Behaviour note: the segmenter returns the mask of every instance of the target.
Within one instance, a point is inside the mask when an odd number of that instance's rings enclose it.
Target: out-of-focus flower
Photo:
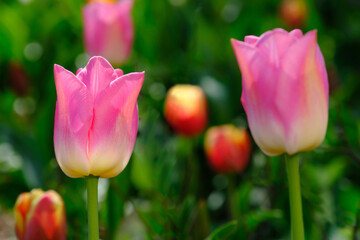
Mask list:
[[[248,164],[250,158],[251,146],[250,136],[246,130],[242,128],[238,128],[232,125],[223,125],[209,128],[205,133],[204,146],[206,155],[211,165],[216,172],[221,173],[242,172]]]
[[[307,19],[308,13],[308,9],[307,5],[304,0],[283,0],[280,5],[279,9],[281,18],[288,27],[293,28],[298,28],[302,26],[303,26]]]
[[[87,3],[93,2],[97,2],[110,3],[116,2],[118,0],[86,0]]]
[[[267,155],[278,155],[285,152],[291,154],[316,148],[323,140],[326,132],[328,117],[328,100],[329,90],[327,74],[323,57],[317,42],[317,34],[315,30],[304,35],[300,30],[294,30],[290,32],[280,29],[276,29],[267,32],[259,37],[251,36],[246,36],[244,42],[232,39],[232,43],[242,74],[242,84],[243,88],[241,101],[247,114],[250,129],[256,143]]]
[[[113,64],[120,64],[126,61],[130,55],[132,49],[134,32],[131,12],[133,4],[133,0],[125,0],[112,3],[114,1],[93,1],[87,4],[83,9],[84,35],[85,45],[87,53],[92,56],[99,55],[104,57]]]
[[[58,65],[54,66],[55,83],[57,92],[57,100],[54,129],[54,142],[56,158],[63,172],[71,177],[83,177],[91,175],[102,177],[113,177],[119,174],[126,166],[132,153],[138,129],[138,117],[137,98],[144,80],[144,72],[123,75],[122,69],[114,69],[103,57],[92,57],[86,67],[78,70],[76,75]]]
[[[13,90],[20,96],[25,96],[28,92],[30,87],[29,78],[29,77],[25,69],[21,64],[13,62],[12,61],[9,65],[9,74],[10,84]]]
[[[166,96],[165,103],[165,116],[169,124],[173,127],[175,131],[182,135],[187,136],[193,136],[201,133],[205,128],[207,124],[207,102],[206,97],[203,91],[200,87],[192,85],[186,85],[180,84],[174,86],[170,88]]]
[[[14,209],[15,213],[15,231],[19,240],[66,240],[66,223],[64,202],[63,201],[59,194],[52,190],[45,192],[39,189],[35,189],[30,192],[23,193],[18,196]]]

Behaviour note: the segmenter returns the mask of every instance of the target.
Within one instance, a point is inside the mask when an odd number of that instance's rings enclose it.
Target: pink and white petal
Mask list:
[[[295,29],[290,32],[289,33],[290,35],[298,39],[300,39],[302,36],[303,38],[303,34],[301,30],[299,29]]]
[[[250,44],[234,39],[231,39],[231,43],[238,63],[240,69],[243,76],[245,75],[248,76],[246,81],[242,81],[247,87],[251,86],[255,80],[251,75],[249,69],[250,69],[250,65],[252,61],[259,52],[258,51],[255,47]]]
[[[82,70],[82,68],[80,68],[76,71],[76,75],[75,73],[76,77],[78,77],[78,75]]]
[[[102,51],[103,47],[106,43],[105,38],[105,32],[107,28],[106,21],[102,20],[104,15],[106,18],[106,13],[108,8],[108,4],[97,2],[93,2],[86,4],[82,11],[83,16],[84,28],[84,39],[85,43],[86,51],[90,56],[102,55]]]
[[[96,176],[105,177],[113,177],[120,173],[127,164],[132,153],[138,128],[137,98],[144,80],[144,72],[140,73],[133,73],[122,76],[111,83],[109,87],[102,92],[98,97],[95,103],[94,110],[94,120],[89,139],[89,154],[91,161],[91,168],[90,173]]]
[[[287,49],[298,39],[291,35],[286,31],[282,29],[274,29],[274,30],[266,32],[260,37],[255,46],[261,51],[263,52],[265,56],[267,56],[269,63],[279,68],[281,60],[282,56],[286,53]]]
[[[255,140],[262,150],[269,155],[277,155],[284,152],[284,132],[282,126],[282,124],[277,111],[274,111],[275,107],[274,102],[276,81],[279,75],[279,69],[268,62],[268,58],[261,52],[249,44],[234,40],[232,40],[233,46],[242,74],[243,91],[241,100],[247,115],[250,129]]]
[[[131,0],[123,0],[113,4],[109,10],[108,16],[112,18],[108,18],[106,31],[105,32],[104,38],[106,41],[101,50],[103,55],[113,64],[118,65],[126,61],[131,53],[132,48],[134,31],[133,28],[133,24],[131,16],[131,12],[133,1]]]
[[[112,160],[114,161],[108,163],[113,164],[113,167],[109,167],[104,171],[98,174],[103,178],[109,178],[114,177],[121,173],[127,165],[129,161],[133,151],[135,143],[138,130],[138,119],[139,121],[138,112],[138,108],[137,104],[136,104],[131,121],[123,116],[120,116],[118,122],[118,127],[117,132],[124,135],[118,140],[116,145],[114,144],[113,148],[117,148],[116,151],[110,152],[107,159]],[[100,165],[106,166],[100,162],[96,162],[100,164],[92,166],[94,170]],[[94,171],[95,174],[99,172]],[[100,160],[99,158],[95,160]]]
[[[117,77],[115,78],[118,78],[122,76],[123,74],[124,76],[123,70],[120,69],[116,69],[114,70]]]
[[[83,68],[81,72],[78,73],[77,77],[86,85],[89,92],[93,99],[96,100],[96,98],[105,88],[109,86],[111,82],[117,78],[117,74],[114,70],[110,63],[104,58],[100,56],[96,56],[91,58],[85,68]]]
[[[124,43],[127,48],[127,52],[128,50],[127,55],[131,49],[134,34],[132,17],[131,12],[133,5],[133,0],[125,0],[115,3],[117,10],[117,11],[122,13],[118,15],[118,21],[120,22],[121,26],[121,30],[123,34],[122,37]]]
[[[320,83],[322,88],[324,89],[326,97],[327,102],[328,102],[329,94],[329,84],[328,77],[326,69],[325,61],[319,46],[317,44],[316,54],[316,58],[315,62],[318,75],[321,80]]]
[[[285,134],[284,129],[280,121],[277,120],[277,116],[272,116],[270,112],[263,114],[265,113],[259,112],[255,112],[259,109],[252,109],[249,111],[247,111],[247,116],[251,133],[256,143],[264,153],[270,156],[276,156],[286,152],[285,144]]]
[[[259,37],[251,35],[247,36],[245,36],[244,41],[245,42],[251,45],[255,45],[259,39]]]
[[[91,100],[85,85],[72,73],[58,65],[54,65],[54,72],[57,94],[57,101],[55,114],[54,133],[54,145],[56,158],[60,166],[64,173],[71,177],[80,177],[87,176],[90,168],[87,153],[87,138],[92,116],[92,111]]]
[[[284,122],[287,135],[286,148],[288,153],[291,154],[301,151],[310,150],[318,146],[322,141],[326,132],[328,113],[328,88],[326,72],[324,63],[321,58],[321,54],[317,45],[316,30],[308,33],[300,39],[292,46],[284,57],[282,64],[283,73],[279,82],[276,103],[282,118]]]
[[[255,141],[264,152],[269,155],[278,155],[285,152],[285,134],[282,120],[280,117],[273,100],[275,97],[276,90],[275,88],[276,84],[273,80],[277,79],[278,73],[277,69],[270,65],[266,66],[265,58],[259,56],[254,58],[248,71],[247,75],[243,74],[242,76],[243,82],[243,88],[241,100],[246,112],[250,129]],[[245,84],[251,79],[252,84]],[[258,69],[262,69],[260,74]]]

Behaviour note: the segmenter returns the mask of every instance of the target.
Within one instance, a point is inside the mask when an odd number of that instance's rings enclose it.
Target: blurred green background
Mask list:
[[[241,91],[241,75],[230,42],[230,38],[242,40],[247,35],[258,35],[277,27],[292,29],[284,20],[280,12],[281,0],[136,0],[132,11],[135,27],[135,39],[131,57],[122,68],[125,73],[146,70],[145,81],[139,99],[139,133],[131,160],[125,170],[117,178],[100,180],[100,231],[102,239],[223,239],[290,239],[290,234],[288,193],[284,159],[280,157],[267,158],[253,143],[251,162],[242,174],[218,175],[209,166],[204,155],[203,136],[187,139],[177,136],[167,124],[163,115],[164,98],[167,90],[176,83],[188,83],[200,85],[206,93],[209,105],[209,126],[229,123],[247,127],[246,116],[240,101]],[[88,57],[84,52],[81,10],[86,2],[69,0],[0,0],[0,239],[14,239],[14,221],[12,209],[18,195],[33,188],[53,189],[59,192],[65,200],[68,226],[68,239],[86,239],[87,229],[84,179],[71,179],[64,175],[55,161],[52,137],[56,94],[53,76],[53,63],[58,64],[74,72],[87,63]],[[326,139],[316,150],[301,154],[301,179],[306,239],[359,239],[360,179],[360,0],[305,0],[308,10],[301,28],[304,32],[318,28],[318,42],[326,61],[330,85],[329,123]]]

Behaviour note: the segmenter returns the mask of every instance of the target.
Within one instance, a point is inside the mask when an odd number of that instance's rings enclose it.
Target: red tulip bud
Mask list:
[[[10,87],[20,96],[25,96],[28,92],[30,87],[29,78],[25,68],[20,64],[13,62],[11,62],[8,67],[9,71]]]
[[[62,240],[66,239],[66,222],[64,204],[62,199],[59,194],[51,190],[44,192],[39,189],[35,189],[28,193],[23,193],[18,196],[14,209],[16,222],[15,227],[16,234],[19,240]]]
[[[204,142],[205,152],[208,160],[213,168],[216,172],[221,173],[242,172],[246,167],[250,159],[251,145],[250,137],[248,133],[245,129],[241,128],[237,128],[232,125],[223,125],[209,128],[206,133]]]
[[[187,136],[193,136],[201,133],[205,129],[207,122],[207,102],[206,97],[203,91],[200,87],[192,85],[174,85],[168,92],[165,101],[165,116],[169,124],[173,127],[175,131],[182,135]]]
[[[302,0],[283,0],[280,6],[280,14],[282,19],[287,26],[291,28],[298,28],[304,25],[305,22],[308,14],[308,9],[306,3]]]

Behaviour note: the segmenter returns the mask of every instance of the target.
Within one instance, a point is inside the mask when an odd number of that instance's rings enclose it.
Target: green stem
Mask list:
[[[87,197],[88,219],[88,232],[89,236],[88,239],[91,240],[99,240],[99,234],[98,213],[98,177],[93,176],[89,175],[91,176],[86,177],[87,193]]]
[[[293,156],[286,156],[286,164],[289,186],[290,203],[291,223],[291,230],[292,240],[304,240],[304,232],[303,221],[302,210],[301,193],[300,188],[299,165],[299,160],[297,155]]]
[[[235,191],[235,176],[234,176],[230,174],[227,176],[228,184],[227,191],[229,202],[230,214],[233,220],[238,220],[239,216],[238,205],[237,207],[238,200],[237,195]]]

